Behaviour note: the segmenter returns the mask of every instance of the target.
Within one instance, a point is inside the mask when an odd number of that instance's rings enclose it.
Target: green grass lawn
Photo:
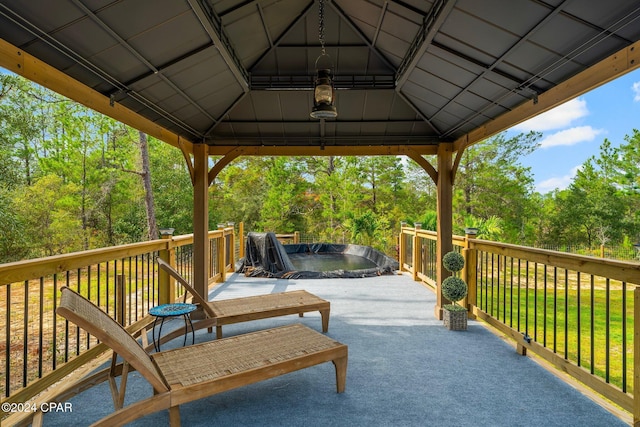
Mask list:
[[[538,343],[561,356],[613,384],[630,392],[633,382],[633,287],[629,286],[624,291],[621,285],[611,286],[608,293],[606,287],[594,286],[593,291],[590,285],[578,287],[566,286],[564,281],[561,286],[545,286],[539,284],[537,289],[513,286],[478,286],[478,305],[489,314],[513,328],[525,333]]]

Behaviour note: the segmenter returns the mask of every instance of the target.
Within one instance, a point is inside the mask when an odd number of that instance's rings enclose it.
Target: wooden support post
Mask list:
[[[244,259],[245,255],[245,248],[244,227],[244,222],[240,222],[239,225],[238,233],[239,245],[239,257]]]
[[[234,271],[235,261],[235,224],[233,223],[228,223],[228,226],[232,228],[231,232],[229,236],[229,248],[226,249],[229,251],[229,262],[230,268],[229,272],[233,272]]]
[[[294,234],[294,244],[296,244],[300,243],[300,233],[299,231],[295,231]]]
[[[217,261],[220,275],[219,282],[226,282],[226,239],[224,235],[225,224],[218,224],[218,229],[222,232],[220,238],[216,239],[216,243]]]
[[[412,271],[413,281],[419,281],[418,275],[421,259],[421,249],[420,240],[417,235],[417,227],[415,233],[412,237],[412,254],[413,262]]]
[[[403,231],[404,223],[402,226],[401,224],[401,229],[400,233],[398,237],[398,255],[399,271],[402,272],[404,263],[405,255],[406,251],[405,242]]]
[[[438,149],[437,215],[437,249],[436,253],[437,259],[436,265],[437,281],[437,300],[434,314],[438,319],[442,319],[442,306],[446,303],[443,299],[441,291],[441,282],[451,274],[444,267],[442,263],[442,259],[445,254],[453,249],[452,239],[453,235],[452,224],[452,202],[453,188],[452,172],[453,144],[449,143],[440,143]]]
[[[465,259],[465,265],[462,274],[462,278],[466,281],[468,288],[468,293],[463,302],[463,304],[468,308],[469,318],[475,318],[473,311],[473,306],[475,306],[477,299],[477,250],[471,246],[469,239],[475,238],[475,232],[466,231],[465,238],[465,246],[461,252]]]
[[[175,281],[166,271],[159,269],[158,273],[159,287],[158,291],[159,295],[159,304],[175,303]],[[166,248],[159,251],[159,258],[175,268],[175,250],[173,246],[173,233],[174,229],[170,228],[165,229],[161,229],[161,239],[166,240]]]
[[[208,291],[209,263],[210,255],[208,234],[209,224],[209,220],[208,209],[209,205],[208,192],[208,147],[204,144],[195,144],[194,149],[194,231],[193,254],[193,265],[194,269],[193,278],[193,288],[206,300],[208,300]],[[194,312],[192,317],[197,318],[199,312]]]

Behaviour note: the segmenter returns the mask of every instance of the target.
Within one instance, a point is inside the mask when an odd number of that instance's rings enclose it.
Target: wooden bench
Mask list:
[[[300,290],[283,292],[223,300],[207,301],[171,266],[159,257],[157,260],[159,267],[180,283],[192,297],[192,302],[202,308],[206,316],[204,321],[195,322],[195,328],[210,327],[216,326],[216,338],[222,338],[222,326],[230,324],[268,318],[296,314],[300,316],[308,312],[319,311],[321,315],[322,330],[325,334],[328,330],[330,311],[330,302],[306,291]]]

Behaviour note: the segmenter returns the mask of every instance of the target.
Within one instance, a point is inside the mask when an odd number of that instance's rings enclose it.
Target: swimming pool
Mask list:
[[[274,233],[249,233],[246,242],[246,254],[237,270],[248,276],[259,277],[271,277],[295,279],[300,278],[351,278],[375,276],[386,274],[391,274],[400,267],[397,261],[370,247],[359,245],[347,245],[324,243],[296,244],[282,245],[277,239]]]
[[[372,261],[366,258],[356,255],[337,253],[311,254],[312,253],[299,254],[289,254],[289,258],[297,270],[306,271],[322,272],[336,270],[358,270],[362,269],[375,268],[376,264]]]

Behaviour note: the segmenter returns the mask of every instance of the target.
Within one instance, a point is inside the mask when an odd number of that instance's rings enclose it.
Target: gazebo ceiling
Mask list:
[[[316,120],[308,117],[313,105],[313,83],[316,59],[320,53],[317,0],[0,0],[0,38],[94,90],[165,129],[192,142],[220,146],[350,146],[403,145],[421,146],[456,141],[528,102],[535,105],[539,97],[614,54],[637,47],[640,36],[640,1],[623,0],[433,0],[325,0],[326,49],[334,64],[338,117],[334,120]],[[638,66],[636,59],[626,59],[626,68],[592,75],[591,87]],[[576,90],[566,90],[559,97],[577,96]]]

